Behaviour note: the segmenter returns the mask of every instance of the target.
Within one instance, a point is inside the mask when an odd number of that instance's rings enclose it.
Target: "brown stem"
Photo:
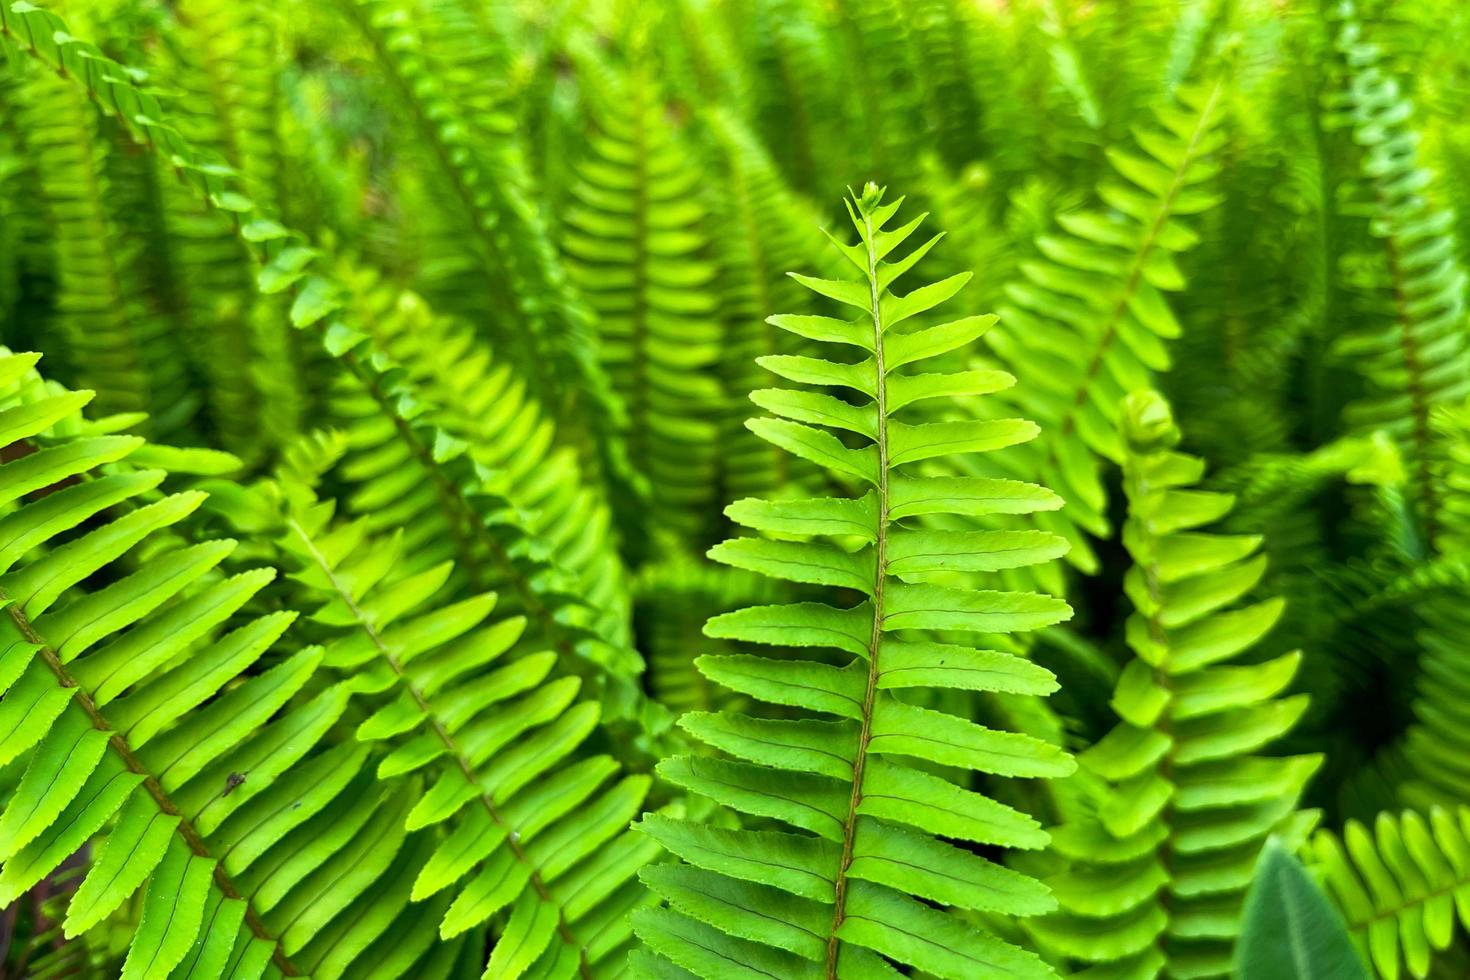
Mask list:
[[[883,631],[883,617],[889,506],[888,495],[889,458],[887,434],[886,377],[882,315],[876,255],[873,245],[876,232],[867,213],[864,217],[871,308],[875,339],[876,408],[877,420],[878,513],[875,547],[875,574],[872,601],[872,626],[868,647],[868,671],[861,713],[860,729],[853,766],[852,789],[843,828],[843,841],[834,894],[834,913],[826,953],[826,980],[837,980],[839,948],[838,931],[844,922],[849,868],[852,861],[857,812],[862,800],[862,787],[871,732],[873,706],[879,677],[879,653]]]

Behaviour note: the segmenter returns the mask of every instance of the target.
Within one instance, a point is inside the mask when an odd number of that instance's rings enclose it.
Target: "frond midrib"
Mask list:
[[[885,345],[875,244],[876,234],[869,211],[863,209],[864,232],[862,236],[866,253],[874,343],[876,435],[878,485],[876,489],[878,510],[874,546],[875,575],[872,599],[872,624],[868,647],[868,669],[857,744],[853,764],[852,788],[843,830],[842,852],[835,883],[834,916],[828,941],[825,967],[827,980],[837,980],[839,946],[838,933],[844,921],[849,868],[852,860],[858,810],[863,798],[862,789],[871,731],[873,710],[879,677],[879,656],[883,632],[884,589],[887,576],[887,546],[889,517],[889,464]]]

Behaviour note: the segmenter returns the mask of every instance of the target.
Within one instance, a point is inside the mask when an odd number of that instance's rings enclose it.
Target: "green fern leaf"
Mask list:
[[[1137,131],[1139,152],[1118,149],[1108,155],[1117,175],[1100,184],[1097,192],[1108,209],[1058,215],[1059,231],[1038,238],[1039,259],[1021,263],[1021,277],[1007,287],[1008,304],[1002,309],[1002,327],[988,335],[989,344],[1020,384],[995,404],[1019,410],[1042,425],[1042,436],[1016,459],[1015,475],[1037,480],[1067,500],[1066,509],[1038,517],[1041,526],[1067,538],[1072,547],[1068,560],[1087,573],[1099,567],[1086,536],[1108,533],[1106,493],[1101,474],[1102,462],[1122,460],[1121,404],[1128,391],[1147,386],[1152,373],[1169,367],[1168,341],[1179,335],[1181,327],[1165,296],[1185,285],[1176,257],[1194,245],[1198,237],[1181,219],[1205,210],[1217,203],[1208,182],[1217,169],[1210,156],[1219,141],[1216,124],[1226,89],[1224,78],[1202,86],[1180,90],[1179,99],[1155,109],[1158,126]]]
[[[212,425],[222,433],[226,448],[253,460],[262,454],[262,442],[285,445],[300,431],[307,390],[282,297],[261,297],[255,290],[253,262],[248,250],[235,240],[227,216],[209,211],[166,173],[160,188],[168,231],[181,245],[168,251],[169,276],[188,321],[186,328],[202,374],[208,379],[206,398]],[[178,37],[170,39],[184,61],[177,74],[185,83],[171,107],[181,129],[196,146],[212,149],[236,169],[243,187],[269,214],[280,214],[285,151],[279,133],[280,98],[274,77],[280,26],[260,5],[194,0],[177,7]]]
[[[800,709],[799,720],[769,721],[732,713],[686,715],[684,727],[734,759],[680,758],[659,766],[664,778],[754,819],[775,821],[791,830],[720,829],[658,818],[645,818],[643,829],[692,867],[645,875],[671,907],[638,917],[639,932],[652,949],[695,975],[711,977],[762,970],[784,976],[891,975],[886,959],[944,977],[1053,975],[1038,958],[923,902],[1024,916],[1044,912],[1052,902],[1038,883],[940,838],[1020,848],[1044,847],[1046,836],[1030,816],[915,765],[913,760],[1026,777],[1054,777],[1072,771],[1072,760],[1050,745],[900,701],[891,690],[926,685],[1047,691],[1048,673],[1012,655],[920,640],[912,631],[939,629],[993,634],[1033,629],[1068,618],[1068,606],[1044,595],[964,590],[927,581],[944,562],[926,559],[934,540],[902,523],[893,510],[904,499],[926,498],[937,513],[964,509],[940,498],[948,491],[964,502],[971,486],[926,477],[911,464],[943,453],[984,451],[1031,437],[1035,428],[1023,423],[904,423],[891,399],[909,377],[896,366],[968,344],[980,330],[968,321],[920,329],[898,325],[955,293],[953,282],[898,295],[887,287],[911,261],[884,262],[918,224],[884,230],[898,208],[871,185],[848,206],[861,241],[841,249],[864,274],[858,282],[798,278],[808,287],[858,308],[858,320],[827,320],[824,331],[871,355],[851,365],[809,358],[811,378],[834,378],[868,396],[860,402],[789,390],[757,401],[786,418],[753,421],[752,430],[792,452],[839,469],[868,486],[864,497],[785,502],[744,501],[730,508],[731,517],[759,529],[782,526],[775,513],[802,513],[813,539],[738,538],[712,549],[713,558],[777,578],[842,587],[866,598],[846,608],[814,602],[750,608],[711,619],[707,633],[750,643],[833,649],[850,655],[845,665],[744,655],[701,658],[697,666],[710,679],[759,700]],[[1063,544],[1042,534],[1008,557],[1000,540],[972,543],[995,550],[973,559],[976,567],[1037,562],[1059,554]],[[857,433],[855,449],[809,421]],[[1030,491],[1007,484],[1018,500]]]
[[[345,321],[352,289],[330,273],[318,250],[304,243],[304,237],[261,213],[253,201],[236,188],[231,171],[206,158],[164,120],[166,114],[153,95],[137,87],[123,67],[113,62],[114,70],[97,80],[99,101],[114,108],[139,139],[173,161],[183,178],[215,208],[246,216],[238,222],[239,236],[262,262],[257,284],[264,293],[293,292],[292,321],[299,328],[312,330],[327,353],[341,364],[352,381],[342,384],[367,400],[347,416],[376,415],[377,424],[367,428],[365,438],[377,447],[389,442],[388,454],[371,459],[363,476],[382,476],[384,465],[411,460],[437,474],[426,482],[412,470],[394,470],[388,483],[374,486],[373,494],[429,489],[444,513],[448,528],[441,540],[455,542],[463,551],[460,564],[472,569],[491,559],[509,576],[527,607],[554,636],[551,642],[571,661],[590,661],[589,672],[603,676],[608,713],[633,725],[633,738],[663,725],[658,709],[648,709],[629,679],[638,672],[635,653],[603,642],[576,612],[557,616],[562,607],[583,607],[583,597],[557,577],[536,575],[545,560],[544,548],[520,543],[518,531],[509,543],[496,537],[500,526],[517,527],[517,508],[506,505],[497,478],[466,457],[466,443],[436,425],[433,400],[368,336]],[[0,7],[0,24],[7,37],[33,37],[44,31],[53,41],[27,49],[28,56],[49,60],[90,85],[95,77],[82,69],[106,57],[92,46],[69,35],[60,19],[46,11]],[[410,508],[426,506],[421,493],[412,496]]]
[[[1339,21],[1334,45],[1348,66],[1337,104],[1352,124],[1355,143],[1362,147],[1361,169],[1373,195],[1369,231],[1384,244],[1392,303],[1392,321],[1379,317],[1339,339],[1338,350],[1354,359],[1370,383],[1370,393],[1348,409],[1346,420],[1356,431],[1389,430],[1403,447],[1410,472],[1411,502],[1427,542],[1437,546],[1444,520],[1438,471],[1444,455],[1430,420],[1436,406],[1461,402],[1470,392],[1470,353],[1464,328],[1466,275],[1453,236],[1454,214],[1431,206],[1422,189],[1433,179],[1414,151],[1418,135],[1412,124],[1413,105],[1382,63],[1378,47],[1365,40],[1355,4],[1350,0],[1334,7],[1333,17]]]
[[[144,278],[126,261],[105,160],[110,150],[94,111],[77,88],[61,79],[32,77],[23,88],[26,110],[18,115],[27,152],[36,158],[39,188],[56,250],[58,284],[56,329],[64,351],[71,378],[100,392],[99,410],[111,412],[154,412],[149,431],[167,436],[188,428],[198,403],[189,392],[183,352],[164,319],[150,310],[139,289]]]
[[[582,976],[599,975],[620,958],[632,930],[615,910],[642,899],[633,873],[652,856],[653,845],[627,828],[649,789],[648,776],[623,775],[610,756],[589,752],[581,745],[597,726],[598,706],[587,701],[576,676],[552,675],[558,659],[549,651],[523,653],[517,644],[527,624],[523,617],[489,619],[497,601],[493,593],[452,602],[451,569],[444,564],[418,573],[405,563],[404,541],[376,539],[366,521],[336,522],[333,503],[319,503],[300,475],[285,475],[279,493],[283,495],[281,542],[322,628],[324,666],[341,673],[366,700],[355,740],[372,748],[369,764],[396,798],[411,797],[420,778],[426,789],[402,816],[405,831],[435,828],[417,866],[405,872],[410,897],[446,938],[477,931],[498,912],[508,910],[486,968],[486,977],[542,976],[571,963]],[[296,468],[326,469],[307,449],[294,460]]]
[[[94,436],[77,413],[84,400],[25,373],[35,357],[5,354],[0,430],[35,451],[0,465],[5,540],[13,542],[0,572],[4,666],[0,670],[0,757],[24,770],[0,803],[0,903],[9,904],[107,827],[111,829],[67,908],[61,928],[68,937],[91,931],[141,890],[141,915],[132,927],[122,976],[153,979],[234,958],[289,975],[341,976],[380,936],[397,895],[408,895],[393,883],[424,845],[384,818],[405,804],[343,792],[357,768],[322,740],[348,707],[349,687],[313,682],[324,651],[282,644],[294,612],[249,613],[243,610],[274,576],[270,569],[222,573],[235,541],[188,542],[184,529],[205,496],[195,491],[153,494],[166,473],[132,466],[129,456],[144,447],[137,437]],[[376,820],[380,832],[348,841],[351,825]],[[322,768],[345,772],[323,785]]]
[[[1380,977],[1393,980],[1406,974],[1416,977],[1428,977],[1432,963],[1470,923],[1463,897],[1470,882],[1470,810],[1435,807],[1427,812],[1380,813],[1370,828],[1357,821],[1349,821],[1339,834],[1320,830],[1308,849],[1313,867],[1324,877],[1327,889],[1346,919],[1352,937]]]
[[[1072,867],[1051,881],[1062,912],[1031,924],[1040,941],[1061,954],[1128,976],[1227,976],[1232,944],[1240,929],[1240,904],[1264,841],[1273,833],[1300,840],[1315,816],[1295,809],[1303,788],[1321,761],[1315,756],[1268,758],[1253,755],[1290,731],[1306,707],[1306,696],[1276,697],[1288,686],[1301,657],[1294,653],[1250,665],[1230,663],[1260,639],[1282,614],[1277,600],[1240,605],[1266,570],[1256,537],[1215,534],[1194,530],[1224,517],[1233,502],[1228,495],[1191,488],[1203,475],[1202,461],[1172,449],[1180,437],[1166,402],[1152,391],[1131,395],[1124,403],[1124,480],[1130,509],[1122,540],[1135,561],[1123,584],[1134,609],[1125,630],[1135,658],[1123,669],[1110,703],[1120,721],[1078,760],[1092,784],[1086,811],[1053,832],[1053,847]]]
[[[338,6],[369,42],[380,65],[407,110],[417,133],[431,151],[431,162],[451,200],[445,212],[455,219],[456,232],[447,254],[457,259],[464,255],[464,234],[479,267],[474,289],[489,294],[474,310],[493,324],[493,338],[525,375],[537,380],[535,395],[549,405],[573,408],[566,420],[578,422],[597,435],[590,448],[597,454],[624,507],[636,506],[638,487],[634,484],[623,433],[626,423],[625,410],[595,355],[593,315],[573,288],[532,195],[533,184],[515,133],[480,133],[465,120],[426,59],[412,9],[393,0],[343,0]]]
[[[791,192],[767,152],[733,113],[719,112],[707,121],[722,160],[725,177],[713,204],[719,231],[714,243],[719,259],[720,310],[724,331],[719,360],[720,381],[725,392],[747,392],[766,383],[757,359],[764,355],[797,352],[803,343],[767,321],[784,310],[798,309],[809,297],[783,270],[826,262],[825,275],[838,275],[840,258],[829,251],[807,206]],[[722,496],[726,501],[769,492],[810,477],[786,454],[745,429],[746,406],[730,398],[730,405],[721,435]]]
[[[706,210],[696,194],[700,173],[672,125],[646,65],[631,68],[617,98],[608,98],[571,192],[562,244],[575,280],[597,312],[600,356],[630,414],[629,451],[651,484],[657,519],[686,539],[698,540],[711,507],[717,471],[719,386],[716,370],[721,331],[715,288],[716,268],[708,253]],[[634,534],[645,538],[660,531],[644,517]],[[632,540],[635,557],[656,550],[648,541]]]

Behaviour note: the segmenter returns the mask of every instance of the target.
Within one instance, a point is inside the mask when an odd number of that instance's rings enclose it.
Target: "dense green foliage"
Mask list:
[[[326,0],[0,0],[0,976],[168,978],[922,978],[1464,977],[1470,966],[1470,259],[1470,17],[1453,0]]]

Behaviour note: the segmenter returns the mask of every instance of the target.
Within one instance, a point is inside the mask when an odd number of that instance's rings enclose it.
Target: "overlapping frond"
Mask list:
[[[952,570],[982,572],[1046,561],[1066,549],[1060,538],[1038,531],[935,533],[915,523],[923,515],[1030,511],[1045,492],[1021,483],[924,476],[923,462],[947,455],[1001,449],[1034,437],[1035,425],[1021,420],[911,423],[905,409],[924,398],[995,390],[1011,382],[998,372],[914,373],[904,367],[970,344],[995,321],[985,315],[920,327],[915,319],[956,294],[968,276],[961,275],[899,295],[889,288],[939,240],[937,236],[888,262],[920,221],[886,229],[898,209],[872,184],[848,205],[860,242],[837,247],[863,274],[857,282],[796,277],[810,289],[858,311],[854,319],[782,315],[774,323],[807,339],[856,349],[856,362],[779,355],[762,358],[763,366],[789,380],[828,389],[763,389],[751,398],[774,415],[749,422],[752,432],[859,485],[858,497],[738,501],[727,510],[732,519],[768,535],[728,540],[710,552],[724,564],[857,597],[857,603],[816,601],[753,607],[714,617],[705,628],[711,637],[801,650],[787,657],[707,656],[696,663],[708,678],[773,708],[763,714],[689,713],[681,725],[724,755],[675,758],[659,766],[663,778],[747,816],[741,830],[647,817],[640,827],[686,863],[647,870],[644,878],[669,906],[639,914],[638,933],[659,956],[698,976],[871,977],[897,976],[891,960],[939,977],[1052,976],[1043,961],[940,908],[1032,916],[1053,906],[1044,886],[949,841],[1014,848],[1044,847],[1047,838],[1035,820],[969,787],[973,773],[1043,778],[1070,773],[1073,762],[1053,745],[920,706],[912,699],[933,688],[1046,694],[1054,685],[1048,672],[1010,654],[923,639],[923,631],[998,634],[1036,629],[1068,618],[1067,604],[1046,595],[960,588],[935,583]]]
[[[440,407],[434,419],[447,435],[464,443],[467,455],[484,471],[484,480],[508,502],[497,522],[517,530],[504,532],[509,553],[557,570],[572,584],[563,589],[593,610],[597,633],[615,648],[629,646],[629,597],[608,504],[598,483],[587,478],[582,462],[572,448],[556,439],[556,427],[511,364],[493,355],[465,324],[434,312],[415,295],[378,282],[370,271],[343,267],[344,278],[350,282],[361,320],[377,344],[398,362],[418,389],[434,392]],[[424,529],[413,527],[413,550],[445,546]],[[527,573],[532,580],[545,577],[539,570]]]
[[[448,523],[448,540],[470,552],[459,564],[469,574],[490,555],[504,574],[526,563],[537,569],[545,560],[544,547],[517,546],[520,514],[505,505],[494,475],[469,458],[467,443],[437,425],[438,407],[367,333],[350,323],[365,311],[351,308],[352,292],[300,233],[261,213],[257,204],[238,189],[232,171],[201,155],[168,121],[155,95],[138,88],[122,67],[65,31],[63,21],[46,11],[0,7],[0,37],[34,43],[20,50],[46,63],[56,65],[98,93],[100,103],[112,107],[140,141],[166,155],[183,179],[210,205],[236,215],[238,233],[262,266],[256,281],[261,292],[291,296],[290,317],[294,326],[313,333],[327,355],[344,369],[341,383],[362,400],[355,414],[374,418],[363,437],[389,449],[366,462],[363,478],[383,476],[385,462],[410,461],[418,467],[390,473],[400,481],[386,486],[398,494],[417,488],[440,499],[441,519]],[[637,671],[635,654],[597,643],[595,630],[585,629],[576,614],[561,615],[560,606],[584,604],[574,590],[563,590],[557,576],[536,577],[534,571],[512,576],[527,612],[557,635],[551,645],[570,660],[585,659],[605,678],[608,713],[641,722],[642,702],[630,680]],[[509,544],[497,538],[496,531],[504,523],[514,536]],[[93,65],[112,65],[105,73],[94,74]],[[405,487],[402,473],[417,477]],[[548,606],[547,597],[564,599]]]
[[[725,502],[754,494],[769,494],[798,482],[800,462],[745,429],[746,407],[729,394],[753,390],[766,382],[756,359],[765,354],[798,353],[802,342],[768,324],[767,317],[810,304],[811,296],[785,274],[785,270],[825,263],[835,275],[840,259],[828,249],[805,202],[793,194],[763,147],[733,114],[721,111],[707,121],[723,163],[724,184],[713,198],[718,231],[714,242],[719,261],[719,313],[724,326],[717,367],[727,406],[721,433],[722,496]]]
[[[495,940],[484,975],[491,978],[619,976],[631,932],[627,911],[646,900],[635,874],[658,849],[627,825],[640,812],[651,781],[647,775],[622,775],[617,761],[592,747],[601,711],[576,676],[559,667],[554,650],[527,651],[519,642],[527,625],[525,616],[497,617],[494,592],[457,599],[448,562],[420,571],[407,562],[402,535],[385,538],[371,533],[368,520],[339,521],[332,502],[319,502],[301,477],[287,473],[276,492],[282,499],[280,541],[314,623],[322,632],[322,667],[348,678],[365,703],[354,737],[390,797],[416,800],[399,816],[407,833],[427,832],[433,841],[409,876],[408,904],[386,910],[404,943],[418,937],[414,923],[427,918],[444,938],[478,934],[493,918]]]
[[[412,6],[395,0],[340,0],[339,5],[362,33],[429,151],[430,163],[450,201],[445,215],[458,222],[463,238],[457,235],[449,258],[459,261],[467,249],[477,262],[472,287],[485,295],[476,318],[508,358],[535,382],[534,392],[544,403],[586,429],[568,426],[563,438],[596,434],[591,448],[603,462],[604,477],[626,494],[633,494],[623,438],[624,410],[594,352],[594,326],[589,309],[573,288],[531,192],[532,184],[516,135],[484,125],[483,111],[469,122],[424,55]]]
[[[677,558],[644,568],[637,579],[635,610],[639,647],[647,659],[648,684],[655,698],[675,713],[722,708],[739,699],[698,670],[696,662],[701,653],[727,653],[746,652],[740,644],[712,642],[702,634],[703,625],[711,616],[758,603],[769,603],[782,598],[784,585],[750,572],[697,562],[690,558]]]
[[[1266,569],[1257,537],[1197,531],[1224,516],[1233,504],[1229,495],[1193,489],[1203,473],[1202,461],[1172,449],[1180,437],[1165,401],[1152,391],[1129,396],[1124,407],[1124,484],[1130,508],[1122,539],[1134,561],[1123,586],[1134,607],[1125,632],[1135,657],[1122,671],[1111,704],[1120,722],[1077,760],[1094,785],[1092,813],[1053,831],[1053,848],[1073,866],[1051,882],[1062,912],[1033,923],[1043,944],[1080,962],[1102,964],[1098,977],[1222,977],[1229,974],[1233,941],[1239,933],[1241,903],[1263,842],[1271,833],[1304,838],[1314,816],[1297,808],[1302,791],[1321,760],[1312,756],[1269,758],[1255,754],[1290,731],[1306,707],[1306,695],[1281,696],[1301,661],[1297,652],[1254,663],[1241,657],[1275,624],[1283,609],[1279,599],[1242,603]]]
[[[377,533],[405,530],[405,563],[419,572],[453,559],[457,587],[473,592],[498,590],[507,609],[526,615],[530,623],[526,642],[552,648],[570,669],[579,670],[597,689],[609,716],[642,725],[645,702],[635,683],[643,665],[629,644],[628,599],[618,566],[607,568],[609,542],[606,513],[599,519],[596,499],[568,484],[549,486],[542,481],[559,471],[570,472],[575,460],[550,444],[548,428],[509,371],[497,370],[464,332],[436,318],[420,301],[390,289],[360,291],[354,302],[380,343],[406,352],[413,368],[398,367],[380,378],[342,380],[330,401],[331,419],[346,435],[346,451],[332,476],[343,485],[347,510],[364,517]],[[452,409],[423,404],[414,371],[452,372],[463,388]],[[447,349],[466,355],[454,362],[440,360]],[[416,345],[437,337],[446,342],[442,347]]]
[[[187,305],[195,357],[208,380],[207,395],[213,423],[231,450],[257,456],[265,444],[284,445],[299,432],[308,394],[282,297],[261,296],[254,288],[252,258],[234,237],[227,218],[202,206],[170,179],[162,189],[168,211],[169,231],[184,244],[168,253],[178,289]],[[262,3],[190,0],[177,6],[178,32],[170,40],[178,51],[188,88],[178,96],[174,117],[196,146],[211,148],[234,167],[246,192],[268,213],[279,214],[284,191],[278,83],[273,74],[280,23]]]
[[[759,0],[748,5],[734,27],[747,63],[751,66],[751,90],[748,95],[752,125],[770,148],[775,161],[795,187],[809,193],[826,182],[829,164],[821,150],[840,135],[841,78],[836,69],[838,55],[825,41],[820,28],[822,9],[810,0]]]
[[[1324,830],[1316,833],[1307,852],[1316,871],[1321,875],[1332,898],[1343,913],[1354,940],[1380,978],[1391,980],[1404,976],[1428,977],[1434,960],[1470,929],[1470,809],[1463,806],[1379,813],[1371,827],[1350,819],[1339,834]]]
[[[446,971],[420,959],[433,933],[419,928],[416,952],[382,945],[392,912],[407,900],[408,872],[426,858],[427,839],[404,832],[401,814],[410,797],[386,798],[359,769],[362,754],[324,739],[346,710],[352,687],[313,681],[324,651],[285,639],[295,613],[251,611],[253,598],[275,577],[273,569],[223,570],[237,542],[211,539],[189,544],[181,531],[205,497],[197,491],[159,492],[167,473],[148,464],[179,457],[82,420],[79,412],[91,397],[44,384],[32,372],[35,355],[6,355],[1,362],[0,442],[26,450],[0,466],[4,654],[0,654],[0,761],[24,768],[0,812],[0,904],[8,904],[106,828],[85,879],[69,899],[63,928],[70,937],[90,931],[139,893],[122,975],[129,978],[341,976],[361,957],[381,960],[379,976],[443,976]],[[412,924],[397,925],[400,940]]]
[[[116,225],[105,162],[109,145],[100,132],[97,115],[82,92],[64,80],[46,77],[32,72],[22,89],[24,109],[19,115],[26,153],[34,156],[41,198],[52,240],[58,283],[55,305],[56,330],[65,343],[67,367],[73,378],[102,392],[100,408],[109,411],[155,412],[150,428],[164,435],[188,425],[197,406],[189,395],[184,354],[164,319],[148,309],[136,291],[142,280],[132,274]]]
[[[1404,803],[1424,810],[1434,804],[1454,806],[1470,798],[1470,685],[1466,683],[1470,662],[1470,611],[1464,599],[1470,592],[1470,435],[1470,408],[1440,406],[1431,414],[1430,425],[1442,458],[1432,475],[1437,484],[1440,558],[1412,566],[1384,591],[1394,598],[1405,596],[1412,604],[1421,625],[1417,632],[1419,679],[1413,709],[1415,721],[1404,736],[1404,752],[1415,775],[1399,789]]]
[[[1214,206],[1217,198],[1208,185],[1217,168],[1211,156],[1219,141],[1215,125],[1222,107],[1225,79],[1180,90],[1178,99],[1155,109],[1158,126],[1136,130],[1139,152],[1119,149],[1109,154],[1116,174],[1097,188],[1106,208],[1057,215],[1061,230],[1036,241],[1042,257],[1021,263],[1021,277],[1007,288],[1008,304],[1001,309],[1002,327],[989,336],[990,345],[1019,383],[1014,395],[999,401],[1037,419],[1043,435],[1013,460],[1016,474],[1054,488],[1066,502],[1064,510],[1039,518],[1042,526],[1066,537],[1073,546],[1068,560],[1084,571],[1094,571],[1098,564],[1085,535],[1107,535],[1107,500],[1101,474],[1102,462],[1122,460],[1121,405],[1127,392],[1149,385],[1152,374],[1170,366],[1168,343],[1182,330],[1165,295],[1185,286],[1176,256],[1193,246],[1198,238],[1183,219]]]

